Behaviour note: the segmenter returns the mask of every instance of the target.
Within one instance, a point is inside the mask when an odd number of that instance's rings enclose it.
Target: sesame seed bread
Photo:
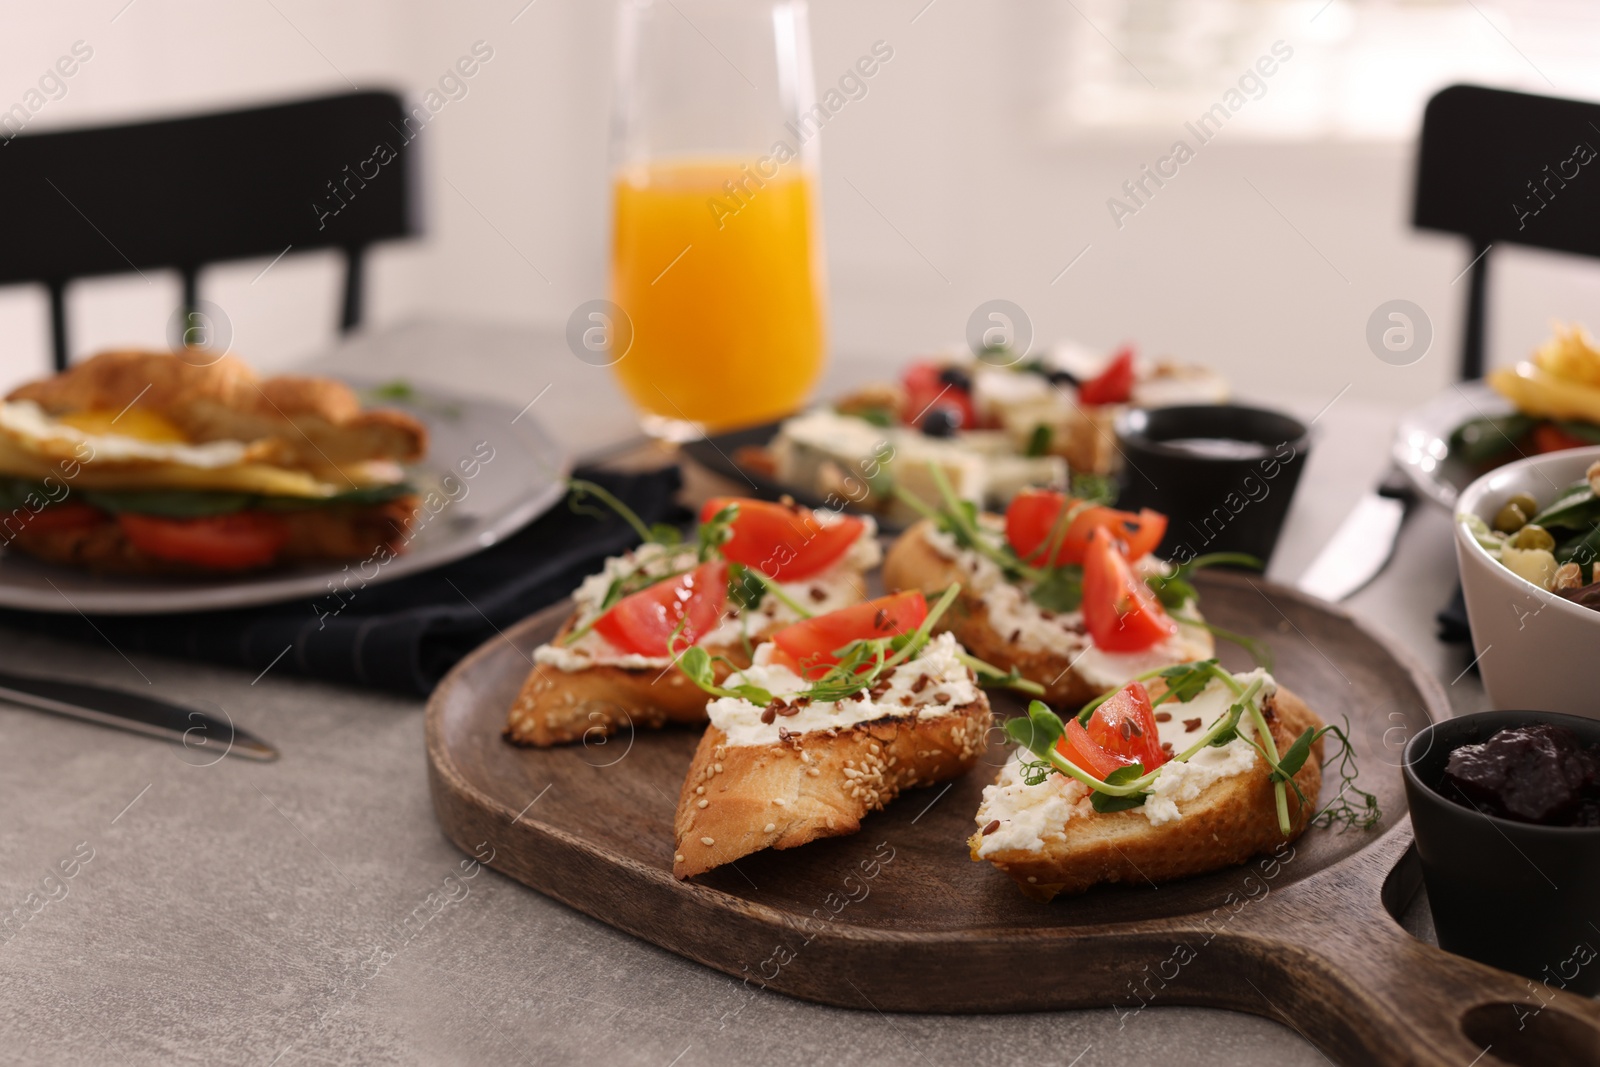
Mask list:
[[[1051,650],[1031,650],[1020,647],[992,625],[981,595],[969,590],[960,566],[933,548],[925,535],[933,524],[925,519],[906,530],[888,550],[883,565],[883,581],[890,591],[921,589],[930,597],[958,582],[964,583],[961,595],[938,624],[938,630],[949,630],[971,654],[1006,671],[1015,668],[1025,677],[1045,687],[1044,701],[1054,706],[1078,706],[1100,694],[1105,687],[1091,683],[1074,667],[1071,659]],[[1208,646],[1213,642],[1208,632],[1200,631],[1190,635],[1198,643]]]
[[[1253,856],[1300,837],[1314,813],[1321,784],[1322,742],[1319,738],[1295,780],[1310,803],[1302,805],[1291,788],[1288,792],[1291,831],[1286,839],[1278,826],[1274,792],[1263,760],[1257,755],[1250,770],[1214,782],[1193,800],[1183,802],[1179,819],[1154,826],[1140,810],[1074,816],[1066,820],[1060,837],[1043,840],[1038,851],[1015,849],[978,856],[984,836],[982,827],[968,840],[973,860],[987,860],[1012,878],[1027,896],[1046,903],[1060,893],[1080,893],[1101,882],[1157,883],[1204,873],[1245,862]],[[1308,727],[1322,727],[1322,721],[1301,699],[1281,687],[1262,706],[1280,755]]]
[[[385,409],[363,410],[357,395],[346,384],[332,379],[282,376],[262,379],[244,360],[192,348],[192,357],[166,352],[129,350],[102,352],[55,375],[14,389],[5,399],[34,401],[50,415],[90,411],[120,411],[134,404],[167,418],[192,444],[218,440],[275,441],[283,464],[315,469],[370,460],[413,461],[426,451],[427,435],[424,425],[403,412]]]
[[[675,822],[674,875],[686,879],[766,848],[787,849],[825,837],[857,833],[862,817],[883,807],[906,789],[934,784],[965,774],[984,751],[992,717],[987,697],[979,690],[978,699],[939,717],[891,716],[846,728],[793,734],[771,745],[733,746],[720,728],[711,725],[702,737],[680,794]]]
[[[628,668],[603,664],[570,671],[553,666],[534,664],[510,709],[503,736],[514,745],[544,747],[606,736],[625,726],[659,728],[669,723],[693,725],[706,723],[709,697],[675,665],[668,668]],[[714,675],[719,684],[732,670],[749,666],[750,660],[742,647],[705,647],[713,658]],[[551,643],[556,645],[573,629],[578,616],[569,617]]]

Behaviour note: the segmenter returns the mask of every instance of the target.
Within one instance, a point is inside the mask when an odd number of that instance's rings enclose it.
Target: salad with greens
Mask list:
[[[1596,582],[1595,565],[1600,553],[1600,461],[1588,467],[1585,478],[1563,489],[1552,502],[1542,507],[1530,493],[1518,492],[1503,502],[1490,523],[1471,513],[1457,516],[1479,544],[1508,570],[1532,584],[1581,605],[1600,610],[1600,582]]]

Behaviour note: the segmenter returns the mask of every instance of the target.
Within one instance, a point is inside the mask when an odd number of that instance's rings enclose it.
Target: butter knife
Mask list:
[[[226,754],[264,762],[278,759],[278,750],[244,730],[204,712],[140,694],[76,682],[0,673],[0,701],[169,740],[191,748],[217,746]]]
[[[1295,585],[1301,590],[1331,602],[1338,602],[1360,590],[1382,570],[1391,556],[1406,513],[1416,496],[1409,481],[1401,471],[1392,468],[1378,487],[1363,496]]]

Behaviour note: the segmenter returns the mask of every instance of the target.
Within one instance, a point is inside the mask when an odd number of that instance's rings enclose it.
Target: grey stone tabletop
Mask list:
[[[0,912],[21,916],[0,935],[0,1062],[144,1064],[595,1063],[640,1065],[1001,1062],[1315,1065],[1327,1061],[1289,1027],[1259,1016],[1159,1005],[1122,1024],[1111,1009],[998,1016],[912,1016],[829,1008],[745,989],[736,981],[613,930],[472,862],[447,841],[434,821],[424,769],[423,703],[266,673],[263,678],[187,662],[127,656],[104,643],[70,644],[0,629],[0,667],[144,690],[182,702],[217,705],[283,751],[276,764],[248,763],[8,706],[0,706]],[[324,364],[385,368],[505,396],[552,387],[586,403],[544,403],[533,409],[578,452],[593,455],[629,436],[629,416],[606,378],[554,351],[549,337],[420,327],[356,343]],[[1432,615],[1449,595],[1456,575],[1447,515],[1420,507],[1408,522],[1391,567],[1349,606],[1393,635],[1443,681],[1458,714],[1485,704],[1465,650],[1436,642]],[[1292,581],[1385,466],[1392,412],[1344,396],[1326,409],[1271,577]],[[1311,417],[1328,398],[1263,397]],[[1414,906],[1407,925],[1427,936],[1426,908]],[[472,355],[440,359],[443,347]]]

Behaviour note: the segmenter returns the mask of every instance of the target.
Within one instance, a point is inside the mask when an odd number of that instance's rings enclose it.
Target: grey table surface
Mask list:
[[[268,674],[262,677],[174,660],[127,656],[103,643],[70,644],[0,629],[0,666],[155,692],[175,700],[218,706],[283,750],[276,764],[252,764],[0,705],[0,911],[28,916],[0,938],[0,1062],[148,1064],[589,1063],[679,1067],[707,1064],[1023,1062],[1089,1065],[1157,1058],[1164,1064],[1325,1064],[1325,1057],[1286,1026],[1255,1015],[1156,1005],[1122,1025],[1111,1009],[998,1016],[909,1016],[826,1008],[760,992],[597,923],[485,868],[469,869],[435,824],[424,773],[423,703]],[[596,454],[631,434],[631,418],[605,373],[579,364],[549,336],[433,323],[361,339],[322,361],[324,366],[387,370],[467,390],[538,399],[531,410],[580,453]],[[1349,605],[1391,633],[1445,683],[1457,714],[1485,706],[1465,649],[1438,644],[1432,618],[1455,581],[1447,515],[1420,508],[1407,524],[1391,568]],[[1384,467],[1393,412],[1346,396],[1329,405],[1270,576],[1292,581]],[[826,389],[883,371],[881,361],[861,359],[833,367]],[[1313,416],[1329,397],[1264,398]],[[1414,905],[1406,924],[1427,937],[1426,909]],[[65,859],[75,876],[47,878]]]

